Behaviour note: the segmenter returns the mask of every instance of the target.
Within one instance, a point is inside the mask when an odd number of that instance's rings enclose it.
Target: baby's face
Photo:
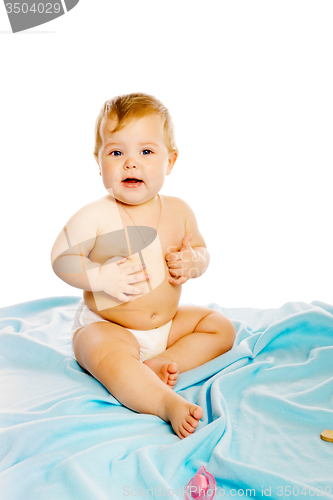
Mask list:
[[[128,123],[120,130],[113,132],[117,124],[117,120],[111,119],[105,120],[101,126],[101,132],[102,144],[99,152],[98,161],[104,185],[111,195],[121,202],[132,205],[139,205],[151,199],[160,191],[166,176],[170,173],[177,157],[176,153],[170,153],[165,142],[163,122],[160,116],[156,114],[151,114],[139,119],[134,119]]]

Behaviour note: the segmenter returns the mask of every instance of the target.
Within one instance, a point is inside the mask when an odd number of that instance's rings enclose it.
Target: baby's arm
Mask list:
[[[98,223],[95,217],[99,215],[87,206],[75,213],[68,222],[55,241],[51,254],[51,262],[55,274],[68,284],[77,288],[94,292],[104,292],[122,302],[131,300],[131,296],[146,293],[143,289],[132,286],[132,284],[149,279],[149,275],[145,276],[141,265],[125,266],[126,258],[113,262],[111,258],[102,264],[92,261],[89,256],[96,243]]]
[[[195,215],[190,206],[181,199],[181,212],[185,214],[185,233],[180,250],[166,255],[166,260],[171,276],[174,277],[169,280],[171,284],[183,284],[189,279],[201,276],[208,268],[210,257],[204,239],[200,233]]]

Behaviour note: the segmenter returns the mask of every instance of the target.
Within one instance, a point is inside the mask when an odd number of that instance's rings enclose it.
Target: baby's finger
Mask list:
[[[139,273],[137,273],[133,275],[128,275],[128,277],[126,280],[128,285],[129,284],[136,283],[144,281],[150,280],[152,276],[151,274],[146,274],[143,272]]]
[[[169,281],[171,284],[181,285],[185,283],[185,282],[189,279],[184,276],[182,276],[177,279],[174,279],[170,278]]]
[[[170,270],[169,268],[169,273],[173,276],[178,277],[183,276],[183,269],[181,268],[177,269],[174,269]]]
[[[188,249],[191,245],[190,246],[190,241],[192,237],[192,234],[187,234],[183,239],[182,243],[181,250]]]
[[[165,257],[166,261],[170,261],[179,260],[180,258],[180,252],[176,252],[168,254]]]
[[[168,267],[172,269],[178,269],[182,268],[182,261],[180,260],[176,261],[171,261],[167,263]]]
[[[119,293],[118,297],[116,297],[117,299],[123,303],[126,303],[135,299],[136,297],[137,299],[137,295],[133,295],[128,293]]]
[[[116,261],[114,262],[118,265],[126,262],[127,261],[127,257],[124,258]]]
[[[149,292],[149,290],[137,287],[135,287],[131,285],[127,285],[123,287],[123,293],[125,293],[131,295],[135,295],[144,294]]]
[[[134,298],[130,295],[126,295],[122,293],[119,293],[118,296],[114,297],[123,303],[129,302],[129,301],[133,299]]]
[[[146,268],[146,266],[140,265],[132,265],[134,266],[129,266],[124,268],[124,272],[129,275],[130,274],[132,274],[141,271]]]

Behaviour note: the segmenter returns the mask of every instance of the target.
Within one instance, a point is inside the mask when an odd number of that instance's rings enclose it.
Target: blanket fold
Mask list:
[[[124,407],[96,380],[80,368],[72,354],[70,330],[79,297],[52,297],[7,307],[0,310],[0,498],[8,500],[105,500],[137,497],[150,498],[184,498],[184,488],[201,464],[215,477],[217,485],[216,497],[244,496],[286,498],[290,487],[294,497],[320,496],[333,498],[333,444],[320,439],[320,432],[333,427],[333,306],[317,301],[310,304],[298,302],[288,303],[277,309],[224,308],[216,304],[208,304],[210,308],[224,313],[234,322],[237,332],[235,344],[231,351],[195,369],[180,375],[176,388],[177,393],[203,407],[204,415],[193,435],[180,441],[167,423],[152,415],[140,415]]]

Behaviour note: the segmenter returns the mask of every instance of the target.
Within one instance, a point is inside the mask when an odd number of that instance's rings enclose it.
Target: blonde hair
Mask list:
[[[115,118],[118,122],[114,132],[119,130],[125,126],[127,122],[133,119],[138,119],[150,114],[156,114],[160,115],[164,122],[164,126],[165,142],[170,152],[174,152],[179,153],[175,141],[173,123],[168,109],[157,99],[153,96],[142,93],[132,93],[124,95],[117,96],[105,102],[97,118],[95,126],[95,139],[94,156],[98,157],[99,150],[102,143],[100,132],[102,121],[105,119]]]

